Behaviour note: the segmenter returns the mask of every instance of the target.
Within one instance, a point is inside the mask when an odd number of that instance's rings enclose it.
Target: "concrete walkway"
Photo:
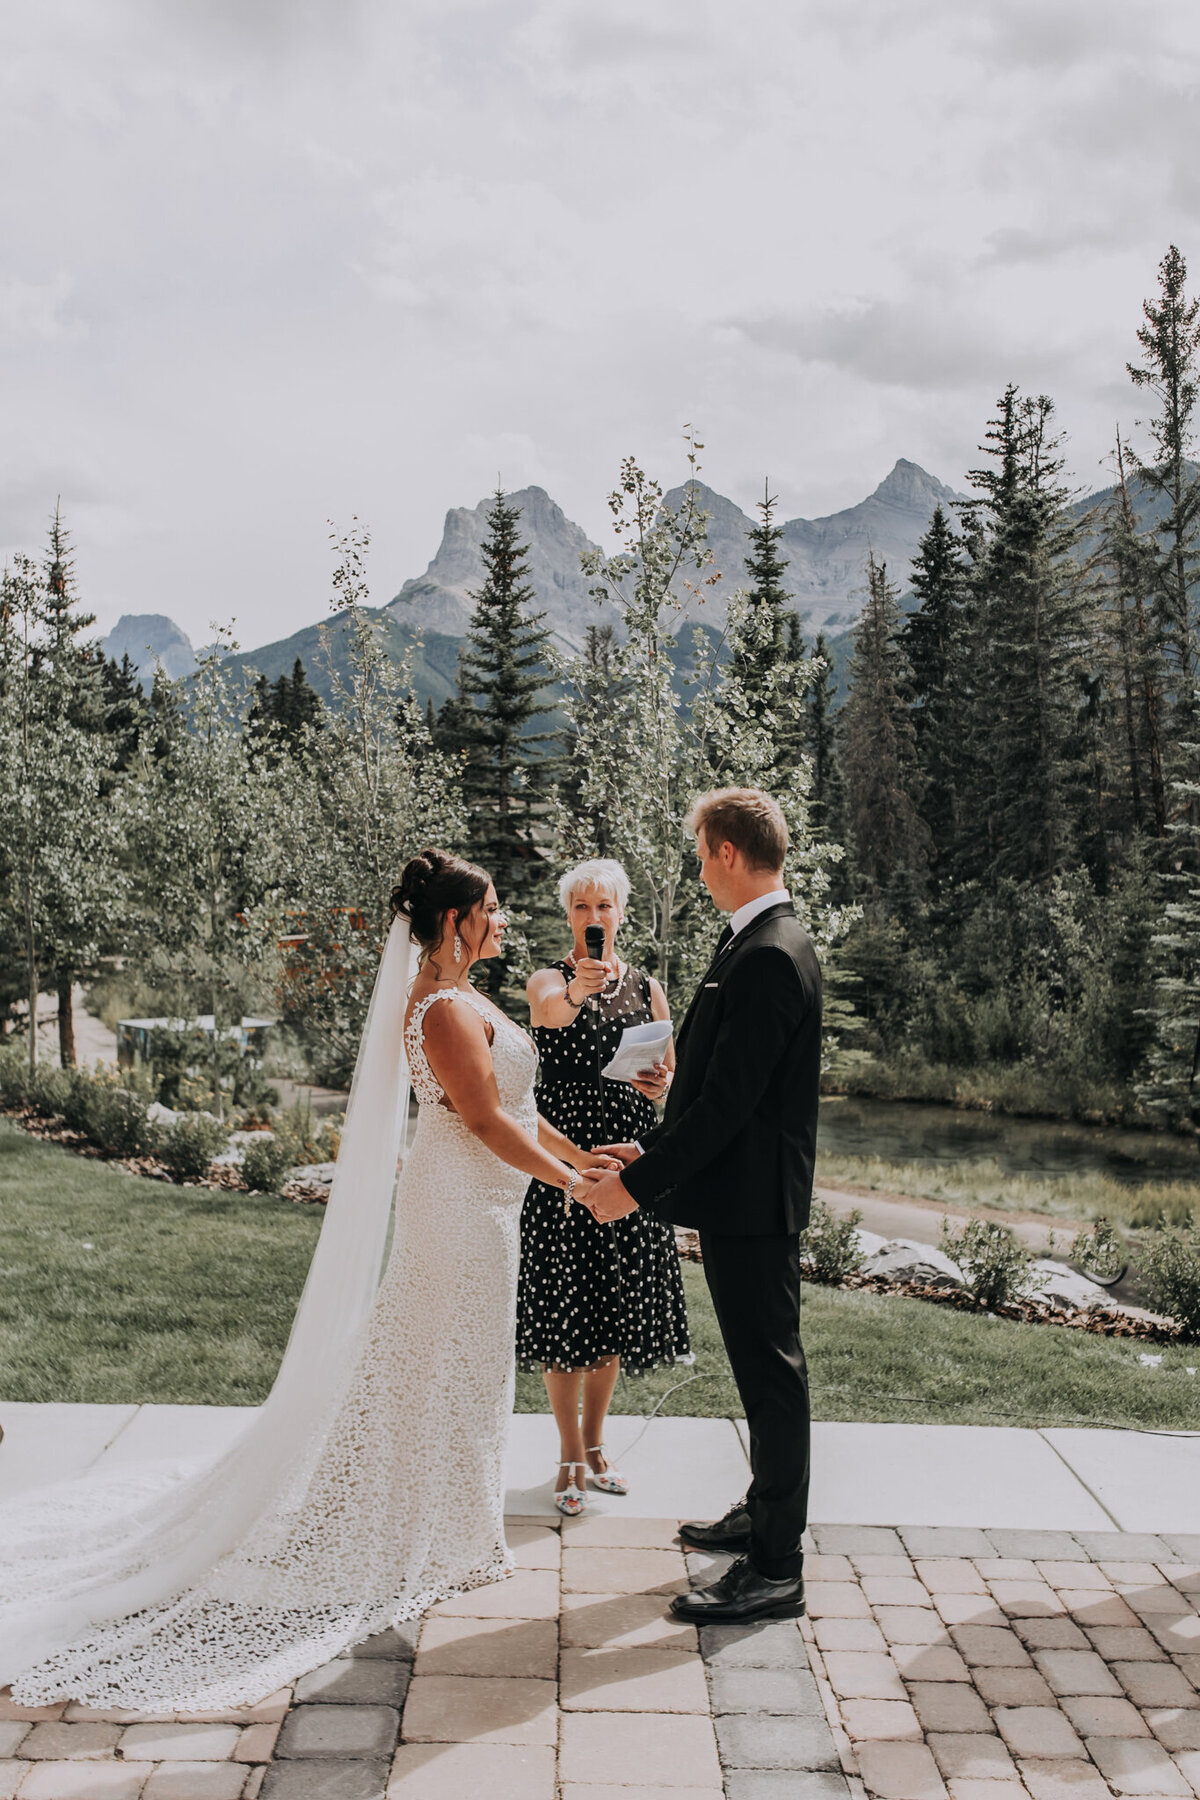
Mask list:
[[[821,1423],[814,1426],[812,1517],[817,1523],[1200,1534],[1200,1431],[1195,1435],[1127,1431]],[[252,1409],[191,1406],[95,1406],[6,1404],[0,1410],[7,1435],[0,1452],[0,1495],[144,1459],[215,1455],[232,1443],[253,1416]],[[748,1456],[743,1422],[718,1419],[621,1417],[609,1419],[609,1449],[632,1483],[631,1501],[640,1517],[671,1519],[719,1514],[747,1485]],[[525,1414],[514,1417],[507,1466],[507,1511],[514,1516],[555,1518],[549,1493],[558,1440],[549,1416]],[[631,1503],[597,1494],[593,1511],[623,1517]]]
[[[718,1513],[745,1488],[748,1467],[742,1427],[728,1420],[614,1418],[610,1448],[632,1483],[627,1500],[595,1495],[583,1519],[561,1522],[548,1497],[555,1443],[549,1419],[515,1419],[508,1471],[513,1578],[437,1607],[418,1624],[388,1633],[250,1708],[219,1718],[146,1718],[71,1705],[25,1710],[0,1693],[0,1800],[507,1800],[1013,1800],[1197,1800],[1200,1795],[1200,1438],[1134,1433],[829,1424],[816,1427],[813,1524],[806,1559],[809,1617],[745,1628],[679,1626],[665,1611],[670,1594],[711,1576],[720,1562],[681,1552],[675,1533],[680,1517]],[[160,1455],[216,1454],[247,1425],[245,1408],[5,1406],[0,1493]]]

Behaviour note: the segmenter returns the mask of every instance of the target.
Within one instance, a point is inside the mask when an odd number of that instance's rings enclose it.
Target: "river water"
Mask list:
[[[1146,1182],[1200,1181],[1200,1150],[1195,1142],[1146,1131],[966,1111],[939,1104],[874,1100],[857,1097],[822,1096],[817,1154],[875,1157],[891,1162],[931,1166],[976,1161],[995,1164],[1006,1174],[1049,1177],[1098,1172],[1133,1187]]]

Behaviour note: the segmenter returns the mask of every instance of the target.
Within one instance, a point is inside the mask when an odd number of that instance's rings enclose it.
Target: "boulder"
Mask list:
[[[863,1272],[898,1281],[906,1281],[955,1288],[965,1287],[966,1283],[962,1268],[936,1246],[905,1239],[891,1239],[867,1257]]]
[[[1032,1265],[1038,1276],[1044,1278],[1032,1291],[1037,1298],[1064,1309],[1092,1309],[1109,1310],[1114,1308],[1114,1304],[1106,1289],[1082,1275],[1067,1265],[1051,1259],[1036,1259]]]
[[[331,1187],[336,1164],[332,1162],[296,1165],[291,1172],[291,1179],[302,1181],[308,1185]]]
[[[875,1255],[889,1244],[890,1240],[880,1234],[858,1227],[855,1234],[860,1248],[865,1257],[869,1258]]]

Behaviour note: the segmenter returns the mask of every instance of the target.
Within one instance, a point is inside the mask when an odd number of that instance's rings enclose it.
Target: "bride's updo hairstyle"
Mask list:
[[[460,920],[484,899],[491,879],[481,868],[449,852],[428,847],[407,863],[391,896],[392,916],[401,915],[408,920],[412,936],[426,954],[441,940],[446,912],[455,910]]]

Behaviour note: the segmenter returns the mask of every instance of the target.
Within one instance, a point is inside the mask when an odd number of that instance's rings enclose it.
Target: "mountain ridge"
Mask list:
[[[861,588],[868,549],[884,561],[910,560],[937,504],[951,505],[964,498],[912,461],[901,458],[865,500],[831,515],[783,520],[782,552],[790,562],[782,583],[811,630],[835,628],[856,616],[855,594]],[[588,625],[605,617],[578,568],[581,551],[599,549],[540,486],[529,486],[507,495],[510,504],[521,509],[521,533],[530,543],[530,578],[550,630],[564,645],[579,647]],[[481,580],[479,549],[485,534],[490,497],[473,508],[453,507],[446,514],[441,543],[423,575],[408,579],[387,606],[404,624],[465,636],[472,610],[471,591]],[[684,614],[722,624],[731,594],[745,584],[746,535],[756,521],[735,503],[700,480],[693,485],[709,515],[708,542],[720,581],[704,588],[703,599],[679,588]],[[665,504],[677,510],[687,493],[687,483],[666,492]]]
[[[810,636],[823,629],[845,655],[846,637],[860,610],[868,551],[887,564],[902,591],[908,591],[908,566],[936,505],[951,509],[967,499],[911,460],[900,457],[872,492],[854,506],[813,519],[783,519],[781,553],[789,562],[782,581]],[[412,649],[417,693],[438,705],[453,688],[457,647],[467,630],[474,605],[470,595],[484,579],[479,555],[492,495],[473,506],[448,510],[439,547],[423,574],[408,579],[380,609],[394,655]],[[560,649],[578,648],[589,624],[617,616],[591,598],[591,584],[578,569],[581,552],[598,548],[542,487],[530,485],[505,496],[520,510],[536,604]],[[716,629],[723,623],[730,595],[745,583],[746,534],[757,521],[707,484],[697,482],[698,495],[709,514],[708,542],[721,579],[698,596],[680,592],[683,615]],[[168,674],[192,672],[196,656],[186,635],[165,614],[124,615],[103,641],[106,652],[145,665],[146,648],[160,655]],[[301,657],[315,685],[329,685],[316,666],[320,621],[234,658],[239,667],[259,670],[273,682]],[[1112,494],[1108,488],[1074,503],[1081,515]],[[663,497],[674,508],[685,498],[686,486],[678,486]],[[324,621],[337,639],[336,620]]]

